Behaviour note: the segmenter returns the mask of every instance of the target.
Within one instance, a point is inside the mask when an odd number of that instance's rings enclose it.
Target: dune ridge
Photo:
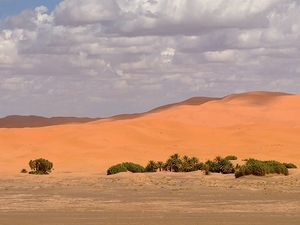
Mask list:
[[[14,115],[10,115],[12,116],[7,116],[3,118],[0,118],[0,128],[15,128],[34,127],[38,127],[51,126],[64,124],[75,123],[85,123],[89,122],[100,119],[98,118],[91,118],[85,117],[81,118],[75,117],[53,117],[49,118],[38,116],[32,115],[28,116]]]
[[[17,128],[0,128],[0,148],[2,152],[0,158],[3,168],[0,173],[3,176],[12,176],[27,166],[29,160],[41,157],[48,159],[54,163],[54,174],[76,173],[105,174],[107,168],[114,164],[126,161],[130,161],[145,165],[150,159],[157,160],[164,160],[173,153],[177,153],[181,155],[198,156],[202,162],[217,155],[225,156],[234,154],[240,158],[274,159],[283,162],[293,162],[300,167],[300,143],[299,139],[300,129],[300,95],[293,95],[284,93],[264,92],[252,92],[248,93],[230,95],[223,98],[193,98],[186,101],[157,108],[146,113],[135,115],[125,115],[81,123],[62,124],[53,126],[48,126]]]

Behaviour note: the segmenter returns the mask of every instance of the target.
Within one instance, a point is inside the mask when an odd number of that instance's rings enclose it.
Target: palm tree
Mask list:
[[[152,160],[150,160],[147,165],[145,169],[146,169],[147,172],[156,172],[157,168],[158,168],[156,162]]]
[[[199,163],[199,159],[196,157],[192,157],[191,159],[190,157],[192,171],[194,171],[198,170],[197,166]]]
[[[157,162],[157,166],[160,172],[161,170],[162,172],[162,169],[164,165],[165,164],[161,161],[159,161]]]
[[[222,156],[218,156],[216,157],[215,157],[214,161],[216,165],[216,171],[214,172],[228,173],[232,173],[234,170],[233,164],[227,159],[220,157]]]
[[[190,172],[192,169],[192,162],[190,157],[189,159],[189,157],[185,155],[185,156],[182,157],[181,167],[180,170],[184,172]]]
[[[182,161],[180,158],[180,155],[176,153],[172,155],[171,155],[169,159],[168,159],[166,163],[168,166],[170,171],[178,172]]]

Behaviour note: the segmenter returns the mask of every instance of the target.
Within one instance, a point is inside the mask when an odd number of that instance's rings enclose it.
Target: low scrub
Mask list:
[[[23,169],[19,172],[22,173],[27,173],[29,172],[25,169]]]
[[[145,168],[142,166],[141,165],[130,162],[124,162],[126,163],[117,164],[113,166],[110,167],[107,171],[107,175],[118,174],[116,173],[131,171],[129,172],[136,173],[141,173],[145,172]]]
[[[118,164],[111,166],[107,171],[107,175],[116,174],[122,172],[127,172],[127,171],[126,167],[122,164]]]
[[[284,166],[289,169],[297,168],[297,166],[295,164],[291,163],[283,163]]]
[[[229,155],[224,158],[227,160],[237,160],[238,158],[236,156],[232,155]]]
[[[123,164],[127,170],[133,173],[141,173],[145,172],[145,168],[142,166],[141,165],[130,162],[127,162],[123,163]]]
[[[245,165],[241,166],[239,169],[235,171],[235,177],[237,178],[248,175],[263,176],[267,174],[275,174],[273,173],[287,175],[289,174],[288,170],[285,165],[279,162],[271,160],[269,161],[262,161],[254,159],[248,159]]]

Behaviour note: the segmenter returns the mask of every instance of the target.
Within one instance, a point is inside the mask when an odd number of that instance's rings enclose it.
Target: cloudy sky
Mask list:
[[[103,117],[123,113],[142,112],[164,104],[181,101],[193,96],[224,96],[228,94],[258,90],[277,91],[293,93],[300,93],[300,1],[284,0],[127,0],[0,0],[0,117],[15,114],[21,115],[60,116],[78,116]]]

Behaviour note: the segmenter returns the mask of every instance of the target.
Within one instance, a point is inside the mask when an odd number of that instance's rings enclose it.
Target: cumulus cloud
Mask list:
[[[60,3],[54,10],[54,15],[56,23],[59,24],[69,26],[75,26],[91,24],[96,23],[104,23],[117,20],[118,16],[118,12],[119,10],[118,5],[115,1],[109,0],[100,0],[102,1],[94,0],[89,0],[85,1],[77,0],[65,0]]]
[[[8,114],[34,114],[45,115],[108,116],[113,114],[148,110],[160,105],[198,95],[222,96],[237,91],[249,91],[258,89],[299,93],[299,79],[300,69],[299,62],[300,25],[300,2],[291,0],[246,0],[239,1],[155,0],[98,0],[64,0],[51,12],[43,5],[33,9],[27,9],[16,15],[9,16],[1,22],[3,28],[0,32],[0,103],[7,106],[1,116]]]

